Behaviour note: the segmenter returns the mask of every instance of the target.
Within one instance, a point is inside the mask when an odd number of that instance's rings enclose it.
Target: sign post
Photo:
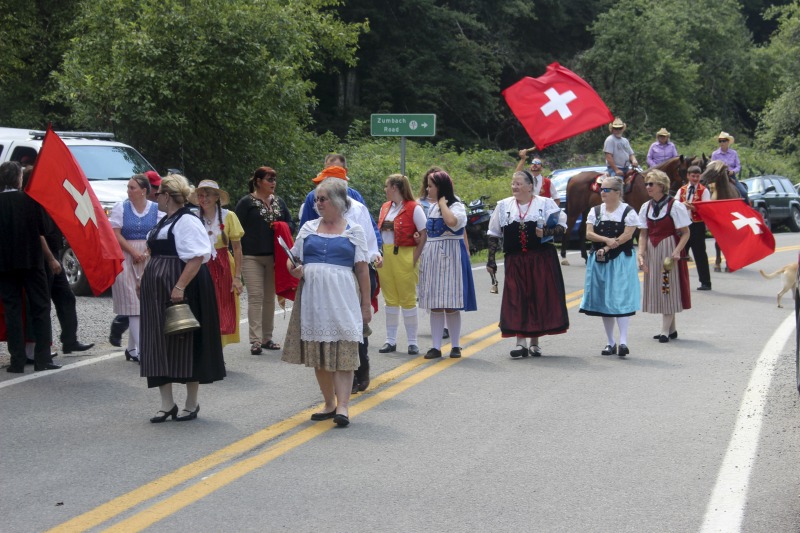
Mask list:
[[[405,176],[406,137],[433,137],[436,133],[436,114],[371,114],[371,136],[388,136],[401,138],[401,164],[400,171]]]

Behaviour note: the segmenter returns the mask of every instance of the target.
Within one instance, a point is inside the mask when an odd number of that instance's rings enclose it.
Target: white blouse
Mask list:
[[[124,215],[124,200],[114,205],[109,216],[109,221],[112,228],[122,228]],[[140,218],[143,218],[149,211],[154,202],[147,200],[146,206],[143,212],[139,213],[131,202],[132,212]],[[158,211],[157,220],[160,221],[165,215],[163,211]]]
[[[554,213],[558,213],[558,222],[556,224],[566,228],[566,215],[551,198],[538,196],[534,196],[531,203],[523,205],[518,204],[515,198],[511,197],[501,200],[496,206],[491,216],[487,233],[492,236],[497,237],[502,237],[502,228],[512,223],[516,222],[531,221],[535,222],[543,218],[546,220]]]
[[[691,217],[685,205],[674,199],[670,213],[676,228],[688,227],[691,223]],[[665,205],[661,210],[658,217],[653,217],[653,210],[649,207],[653,200],[649,200],[642,205],[639,214],[639,227],[642,229],[647,229],[647,218],[654,221],[659,220],[665,217],[668,210],[668,205]],[[650,211],[648,216],[648,210]]]
[[[157,240],[165,240],[168,236],[168,229],[174,225],[173,234],[178,255],[181,260],[185,262],[197,257],[203,257],[203,263],[205,263],[210,259],[212,252],[212,248],[207,233],[201,220],[196,216],[192,214],[186,214],[179,218],[177,222],[169,222],[161,229],[156,237]]]
[[[448,207],[456,218],[456,225],[452,227],[447,225],[447,227],[454,232],[466,226],[467,218],[465,206],[462,202],[457,202]],[[432,204],[428,213],[428,218],[442,218],[441,210],[437,202]]]
[[[425,229],[427,220],[423,209],[420,205],[416,205],[413,214],[413,221],[417,231],[421,231]],[[384,219],[386,221],[393,221],[399,213],[403,205],[404,204],[395,204],[393,203]],[[381,231],[381,236],[384,244],[389,245],[394,245],[394,231]]]
[[[606,204],[600,204],[600,221],[604,220],[614,222],[621,222],[623,213],[628,206],[626,203],[622,203],[613,211],[608,213]],[[631,209],[625,218],[624,225],[626,226],[640,227],[639,215],[635,209]],[[592,206],[587,217],[587,224],[595,225],[597,223],[597,219],[595,215],[596,208]]]

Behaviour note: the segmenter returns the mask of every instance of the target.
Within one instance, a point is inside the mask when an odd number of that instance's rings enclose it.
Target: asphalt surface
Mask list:
[[[463,314],[464,359],[429,362],[403,353],[377,354],[384,332],[382,310],[373,321],[370,353],[374,377],[369,390],[352,398],[350,428],[333,430],[330,421],[309,422],[321,399],[312,370],[280,362],[279,351],[251,357],[246,342],[226,348],[227,379],[200,389],[201,414],[195,422],[149,424],[159,405],[158,392],[148,389],[137,368],[106,342],[112,313],[110,297],[79,298],[80,340],[98,345],[81,357],[58,356],[65,370],[18,376],[0,372],[0,473],[0,531],[89,530],[152,531],[486,531],[797,531],[800,527],[800,428],[794,370],[794,330],[780,327],[793,313],[791,296],[784,297],[785,310],[775,306],[780,280],[763,280],[757,269],[772,271],[797,259],[800,244],[795,233],[776,234],[778,252],[736,273],[712,273],[713,291],[693,293],[693,308],[678,315],[678,339],[662,345],[651,339],[660,327],[660,315],[637,314],[631,321],[629,358],[600,356],[605,339],[600,319],[577,313],[585,269],[575,255],[563,269],[572,323],[568,334],[541,339],[544,357],[513,360],[507,355],[514,343],[497,335],[500,296],[489,294],[489,276],[482,270],[474,271],[480,311]],[[430,348],[427,315],[420,314],[420,349]],[[282,341],[289,318],[276,316],[276,340]],[[717,479],[728,464],[744,476]],[[767,376],[763,390],[752,385],[755,375]],[[176,386],[176,398],[181,406],[185,390]],[[754,434],[748,421],[760,422]]]

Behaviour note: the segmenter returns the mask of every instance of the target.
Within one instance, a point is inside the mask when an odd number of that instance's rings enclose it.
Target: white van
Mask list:
[[[132,147],[115,141],[113,133],[87,132],[56,132],[68,147],[81,167],[101,205],[107,214],[116,203],[127,199],[127,183],[133,175],[146,172],[154,169],[151,164]],[[15,161],[25,164],[33,164],[41,147],[45,132],[22,129],[0,127],[0,162]],[[90,295],[91,291],[78,261],[66,240],[59,256],[70,284],[76,295]]]

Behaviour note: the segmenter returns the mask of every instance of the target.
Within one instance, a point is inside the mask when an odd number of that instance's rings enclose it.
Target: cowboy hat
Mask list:
[[[202,180],[197,186],[192,194],[189,199],[192,203],[197,204],[196,197],[196,192],[201,189],[211,189],[215,190],[219,194],[220,204],[223,206],[228,204],[230,200],[229,194],[225,191],[220,188],[216,181],[210,180]]]
[[[657,132],[657,136],[663,136],[670,137],[670,133],[664,128],[663,127]]]
[[[611,131],[615,128],[621,128],[624,132],[626,128],[626,124],[619,118],[615,118],[613,122],[609,125],[609,131]]]
[[[726,139],[729,141],[729,145],[734,143],[734,137],[728,133],[723,131],[718,135],[718,140]]]

